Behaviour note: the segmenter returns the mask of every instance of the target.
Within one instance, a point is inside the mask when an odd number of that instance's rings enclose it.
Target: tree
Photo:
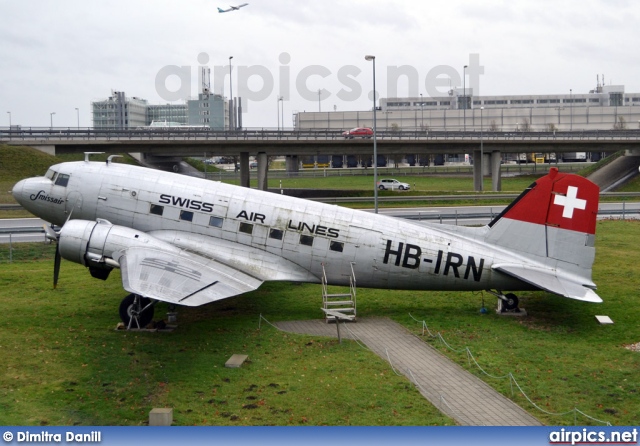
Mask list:
[[[623,116],[618,116],[618,117],[613,127],[614,130],[625,130],[626,128],[626,121]]]
[[[491,120],[489,130],[495,132],[500,130],[495,120]]]

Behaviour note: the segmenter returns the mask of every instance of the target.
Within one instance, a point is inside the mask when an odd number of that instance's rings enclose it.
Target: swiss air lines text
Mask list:
[[[465,259],[461,254],[439,250],[434,258],[422,257],[422,250],[419,246],[407,243],[399,242],[395,249],[392,240],[387,240],[383,263],[386,264],[392,263],[396,266],[412,269],[418,269],[422,262],[434,265],[433,273],[447,276],[451,275],[457,278],[469,279],[480,282],[484,264],[484,257],[477,261],[474,256],[467,256],[465,266]]]

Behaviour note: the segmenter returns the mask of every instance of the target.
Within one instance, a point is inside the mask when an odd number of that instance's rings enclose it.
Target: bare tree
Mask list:
[[[614,130],[625,130],[626,128],[626,121],[623,116],[618,116],[618,117],[613,127]]]

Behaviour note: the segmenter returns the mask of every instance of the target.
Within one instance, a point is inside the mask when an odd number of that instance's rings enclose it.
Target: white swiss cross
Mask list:
[[[574,209],[584,210],[586,207],[587,200],[577,198],[578,187],[573,186],[569,186],[567,190],[566,196],[560,195],[555,195],[554,204],[559,205],[564,207],[562,217],[565,218],[572,218]]]

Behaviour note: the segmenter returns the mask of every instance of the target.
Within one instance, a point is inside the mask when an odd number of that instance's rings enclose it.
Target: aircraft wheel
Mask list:
[[[502,306],[504,310],[514,310],[518,308],[519,301],[518,297],[514,294],[513,293],[509,293],[505,295],[506,299],[502,301]]]
[[[121,319],[128,329],[131,328],[144,328],[152,321],[154,313],[154,307],[150,304],[152,300],[133,294],[128,294],[122,301],[119,308],[119,312]]]

